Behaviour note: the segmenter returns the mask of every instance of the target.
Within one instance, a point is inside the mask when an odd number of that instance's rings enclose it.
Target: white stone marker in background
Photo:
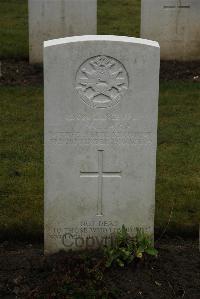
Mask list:
[[[97,28],[97,0],[29,0],[29,57],[30,63],[42,63],[43,59],[43,42],[46,40],[63,37],[69,36],[89,34],[96,34]]]
[[[180,60],[185,61],[200,60],[200,0],[142,0],[141,15],[141,37],[158,41],[161,49],[161,59],[166,60]]]
[[[74,249],[93,248],[110,243],[113,234],[124,224],[127,228],[130,234],[134,234],[137,227],[143,228],[153,235],[154,222],[157,128],[159,76],[159,65],[160,55],[158,43],[146,40],[127,37],[109,36],[83,36],[52,40],[44,43],[45,106],[45,252],[50,253],[63,249]]]

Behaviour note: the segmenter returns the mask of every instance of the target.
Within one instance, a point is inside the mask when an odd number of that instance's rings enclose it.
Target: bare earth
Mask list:
[[[159,250],[159,254],[158,258],[149,258],[145,261],[132,264],[128,267],[120,269],[121,268],[104,269],[102,277],[94,280],[94,276],[99,275],[98,269],[102,270],[99,262],[102,258],[101,254],[97,252],[89,253],[90,258],[87,258],[86,253],[61,253],[47,257],[43,257],[43,249],[41,244],[35,245],[27,244],[23,243],[19,244],[13,244],[6,242],[0,244],[0,298],[84,298],[121,298],[125,299],[142,298],[155,299],[164,298],[168,299],[173,298],[196,299],[200,299],[200,256],[197,241],[179,239],[169,239],[165,238],[156,245]],[[93,278],[95,292],[95,296],[84,295],[86,286],[90,283]],[[107,290],[108,297],[102,297],[102,290]],[[64,290],[63,293],[59,290]]]

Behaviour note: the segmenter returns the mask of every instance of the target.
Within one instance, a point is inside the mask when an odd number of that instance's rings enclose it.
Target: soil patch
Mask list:
[[[98,252],[66,253],[62,252],[48,257],[43,257],[43,249],[41,245],[19,244],[12,244],[5,242],[1,244],[0,257],[0,298],[60,298],[95,299],[118,298],[127,299],[142,298],[155,299],[164,298],[168,299],[173,298],[196,299],[200,299],[200,256],[197,242],[189,240],[185,241],[182,239],[166,239],[157,246],[159,253],[158,258],[149,258],[141,262],[136,262],[128,267],[124,268],[116,268],[106,269],[102,267],[102,254]]]
[[[178,80],[200,82],[200,61],[196,62],[187,62],[167,61],[161,61],[160,75],[160,79],[165,81]]]
[[[3,60],[0,65],[0,85],[23,85],[21,86],[43,84],[43,69],[41,65],[31,65],[26,61]],[[197,82],[200,82],[200,62],[188,62],[182,63],[184,62],[170,61],[161,61],[160,79],[164,81],[177,80]]]
[[[21,86],[42,85],[43,83],[43,69],[41,65],[30,65],[27,60],[26,62],[25,60],[21,61],[7,60],[3,60],[0,65],[0,86],[5,85],[17,85]]]

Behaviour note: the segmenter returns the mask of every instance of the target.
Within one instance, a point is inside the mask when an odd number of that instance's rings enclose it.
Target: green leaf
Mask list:
[[[145,251],[145,247],[142,245],[140,245],[137,250],[139,252],[144,252]]]
[[[145,251],[146,253],[153,256],[157,256],[158,252],[155,248],[147,248]]]
[[[117,264],[121,267],[124,267],[124,263],[119,259],[116,260]]]

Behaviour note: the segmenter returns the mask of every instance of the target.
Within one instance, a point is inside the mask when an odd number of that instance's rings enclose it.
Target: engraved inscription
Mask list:
[[[90,220],[92,221],[81,221],[80,225],[76,227],[55,227],[49,230],[48,231],[49,238],[56,240],[60,240],[64,246],[64,247],[69,248],[74,247],[78,249],[99,247],[114,244],[115,240],[115,236],[117,232],[121,229],[121,225],[116,221],[102,220],[96,221]],[[128,226],[126,227],[128,234],[135,235],[137,231],[137,228],[133,226]],[[150,227],[144,227],[144,229],[148,231]]]
[[[170,5],[166,5],[162,7],[165,8],[190,8],[190,6],[188,5],[180,5],[176,6]]]
[[[56,144],[60,144],[81,145],[86,145],[90,144],[97,145],[112,145],[112,144],[125,146],[128,145],[145,145],[152,144],[152,134],[149,132],[136,132],[118,131],[108,132],[102,131],[100,132],[54,132],[50,133],[50,141]]]
[[[181,0],[180,0],[176,3],[178,4],[171,5],[173,4],[167,4],[162,7],[167,9],[182,8],[180,9],[184,8],[182,9],[186,8],[190,8],[190,5],[188,4],[183,4],[182,5]]]
[[[113,106],[119,103],[121,98],[124,94],[128,88],[128,75],[126,70],[122,63],[114,58],[100,55],[100,56],[93,57],[85,61],[80,67],[77,72],[76,77],[76,89],[79,95],[83,102],[93,108],[108,108]]]
[[[117,172],[107,172],[103,171],[103,150],[98,150],[98,172],[80,172],[80,177],[84,177],[89,178],[87,177],[94,178],[98,178],[98,191],[97,210],[97,215],[95,216],[103,216],[103,179],[111,177],[112,178],[121,178],[121,171]]]

